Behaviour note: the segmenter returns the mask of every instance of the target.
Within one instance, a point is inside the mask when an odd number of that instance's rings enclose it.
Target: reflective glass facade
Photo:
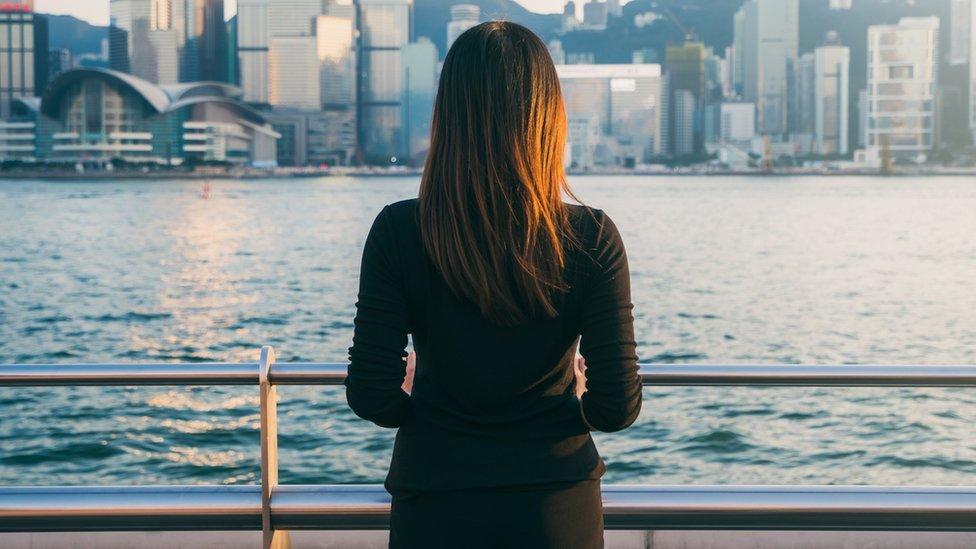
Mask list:
[[[408,0],[360,0],[359,5],[360,44],[359,51],[359,141],[363,160],[367,163],[385,164],[405,162],[409,156],[401,109],[405,90],[403,80],[404,70],[401,48],[409,42],[411,31],[410,21],[412,5]]]

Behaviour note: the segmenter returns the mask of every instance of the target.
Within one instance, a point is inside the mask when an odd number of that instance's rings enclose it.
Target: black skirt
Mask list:
[[[603,549],[603,514],[600,483],[599,479],[581,481],[531,486],[433,492],[419,492],[395,495],[392,499],[390,549],[441,548],[522,548]]]

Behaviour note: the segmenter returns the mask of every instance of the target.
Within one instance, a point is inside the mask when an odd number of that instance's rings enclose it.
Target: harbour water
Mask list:
[[[350,341],[361,245],[371,221],[383,204],[416,195],[417,178],[329,178],[212,182],[208,199],[201,196],[201,181],[0,181],[0,363],[187,361],[254,361],[260,344],[274,344],[281,360],[343,361]],[[969,178],[575,177],[570,180],[584,202],[604,209],[614,218],[629,248],[640,353],[642,361],[682,363],[854,363],[923,364],[976,363],[976,182]],[[630,431],[596,437],[608,464],[607,482],[722,484],[971,484],[976,465],[976,393],[962,389],[647,388],[643,413]],[[258,475],[258,401],[255,387],[70,388],[0,389],[0,484],[132,484],[251,483]],[[347,410],[338,387],[280,387],[281,480],[286,483],[381,482],[388,463],[394,432],[366,424]]]

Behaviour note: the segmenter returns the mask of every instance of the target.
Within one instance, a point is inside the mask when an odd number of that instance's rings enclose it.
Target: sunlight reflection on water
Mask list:
[[[214,181],[211,200],[199,199],[199,181],[0,182],[0,362],[255,361],[259,344],[275,344],[280,360],[343,361],[350,341],[360,252],[370,222],[384,204],[416,194],[417,180],[407,178]],[[579,177],[571,180],[583,200],[608,211],[622,231],[631,263],[640,354],[643,361],[717,363],[975,363],[976,351],[976,184],[965,178],[696,178]],[[644,412],[632,430],[596,438],[609,466],[607,482],[969,484],[976,471],[976,393],[957,389],[686,388],[646,389]],[[248,483],[256,479],[258,458],[257,392],[254,387],[82,388],[0,389],[0,484]],[[379,482],[386,471],[393,433],[360,422],[346,407],[338,387],[280,387],[282,482]]]

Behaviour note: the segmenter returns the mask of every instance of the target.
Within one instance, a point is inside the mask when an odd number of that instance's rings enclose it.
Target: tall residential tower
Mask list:
[[[937,129],[936,88],[938,80],[938,49],[940,20],[936,17],[903,18],[896,24],[871,26],[868,30],[867,116],[866,147],[891,151],[891,156],[921,161],[936,144]]]

